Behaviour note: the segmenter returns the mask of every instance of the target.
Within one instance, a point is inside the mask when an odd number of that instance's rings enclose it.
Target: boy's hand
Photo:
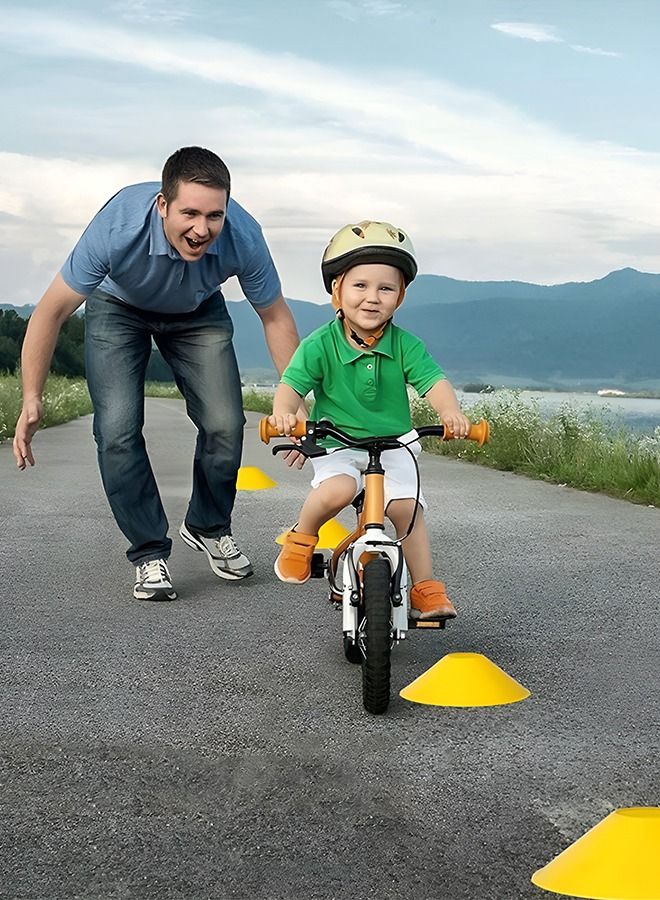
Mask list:
[[[295,414],[288,413],[280,415],[273,414],[268,417],[269,425],[277,429],[280,434],[290,436],[297,423],[297,418]]]
[[[295,414],[287,414],[279,415],[273,414],[267,418],[271,427],[276,427],[280,434],[289,436],[294,444],[298,444],[300,440],[291,436],[291,432],[299,420]],[[300,469],[303,467],[306,461],[306,457],[293,448],[290,452],[283,454],[284,463],[289,467],[296,467]]]
[[[470,420],[459,410],[456,411],[446,412],[441,415],[442,422],[454,435],[458,439],[464,439],[468,435],[471,425]]]

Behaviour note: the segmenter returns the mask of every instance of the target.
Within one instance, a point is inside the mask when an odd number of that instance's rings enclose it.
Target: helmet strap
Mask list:
[[[384,331],[384,327],[378,334],[364,338],[357,334],[353,328],[350,329],[350,338],[359,346],[367,349],[373,345],[382,335]],[[343,323],[345,320],[345,313],[341,307],[335,310],[336,318]]]
[[[391,320],[391,318],[386,321],[381,329],[377,332],[365,338],[360,337],[352,328],[350,334],[351,339],[359,346],[369,350],[382,336],[387,326]],[[342,320],[344,317],[342,314]]]

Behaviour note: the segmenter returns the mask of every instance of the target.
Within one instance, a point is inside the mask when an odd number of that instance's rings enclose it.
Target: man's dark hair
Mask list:
[[[180,182],[192,182],[226,190],[228,199],[230,194],[230,174],[224,162],[212,151],[199,147],[183,147],[176,151],[167,159],[162,172],[162,183],[161,192],[168,203],[176,198]]]

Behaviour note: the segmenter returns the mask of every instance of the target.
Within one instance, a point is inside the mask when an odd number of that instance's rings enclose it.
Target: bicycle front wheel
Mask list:
[[[391,611],[390,584],[391,575],[390,566],[386,559],[378,558],[368,563],[364,569],[363,593],[364,601],[364,657],[362,664],[363,705],[367,711],[373,714],[383,714],[388,707],[390,696]]]

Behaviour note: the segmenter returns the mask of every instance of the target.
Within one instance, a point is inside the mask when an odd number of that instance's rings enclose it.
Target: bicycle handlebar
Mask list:
[[[337,428],[330,422],[326,420],[314,421],[310,420],[306,422],[298,421],[290,436],[301,438],[303,437],[316,438],[333,437],[348,447],[362,447],[369,442],[398,443],[398,436],[385,436],[359,440],[354,438]],[[443,424],[419,426],[416,430],[419,437],[436,436],[445,441],[456,439],[454,434]],[[481,418],[479,422],[471,424],[467,439],[475,441],[482,447],[489,439],[490,427],[487,420]],[[285,436],[274,427],[269,424],[267,416],[260,420],[259,427],[259,436],[262,442],[268,444],[271,438]]]

